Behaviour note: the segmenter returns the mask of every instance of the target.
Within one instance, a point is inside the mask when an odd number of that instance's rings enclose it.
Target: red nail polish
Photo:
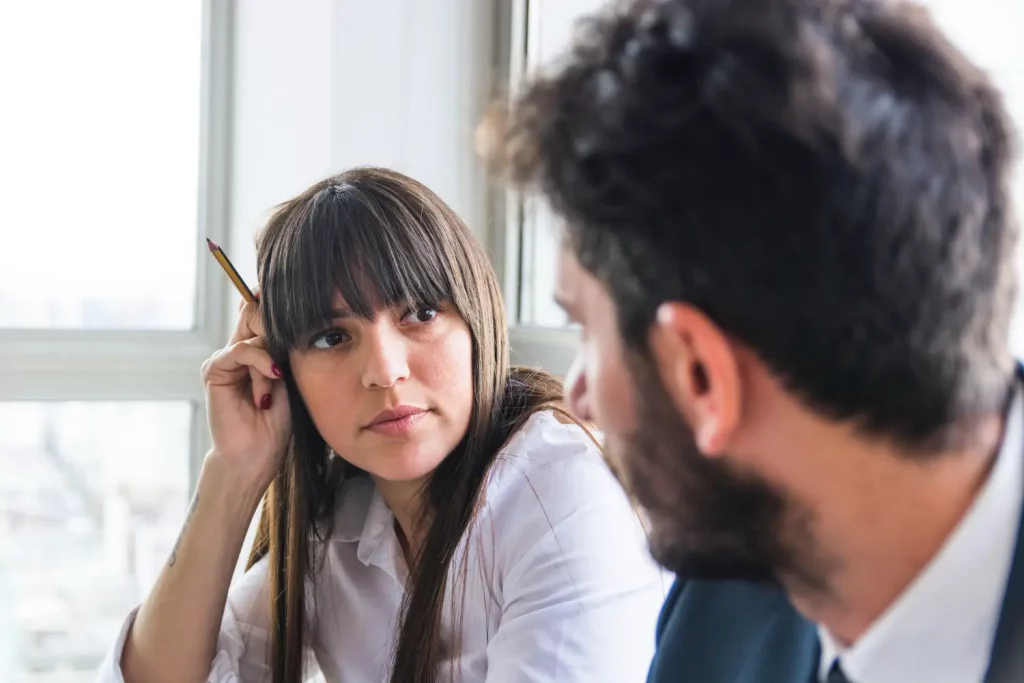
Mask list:
[[[276,364],[272,364],[271,371],[276,377],[281,378],[283,374],[279,366],[275,363]]]
[[[262,396],[260,402],[260,406],[262,410],[269,410],[272,403],[272,399],[271,394],[266,394]]]

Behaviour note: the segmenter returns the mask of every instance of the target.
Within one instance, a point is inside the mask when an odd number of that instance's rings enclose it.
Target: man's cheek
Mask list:
[[[633,393],[628,381],[615,372],[602,372],[599,366],[588,378],[588,384],[591,388],[590,395],[590,407],[600,428],[610,436],[619,439],[625,439],[633,430],[636,423],[635,407],[632,399]]]
[[[606,465],[620,485],[624,489],[631,494],[630,484],[628,480],[627,471],[623,463],[623,458],[627,456],[624,443],[617,439],[607,438],[604,443],[603,454]]]

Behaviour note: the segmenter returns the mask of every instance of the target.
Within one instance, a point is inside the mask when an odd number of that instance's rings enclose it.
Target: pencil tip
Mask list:
[[[212,252],[216,251],[220,249],[218,245],[210,239],[206,238],[209,250]]]

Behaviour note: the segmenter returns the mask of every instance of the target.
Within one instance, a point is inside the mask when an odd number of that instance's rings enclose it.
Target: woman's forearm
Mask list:
[[[178,539],[152,590],[140,609],[126,641],[121,660],[121,667],[126,683],[201,683],[206,680],[214,656],[221,621],[230,583],[251,519],[263,494],[234,480],[215,455],[211,454],[204,463],[195,494]]]

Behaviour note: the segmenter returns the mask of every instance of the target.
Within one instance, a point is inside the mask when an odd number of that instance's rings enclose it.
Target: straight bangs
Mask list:
[[[460,541],[468,534],[484,501],[488,471],[503,445],[524,426],[532,413],[550,408],[561,399],[561,383],[552,376],[533,371],[510,371],[507,327],[497,279],[486,254],[465,224],[435,193],[413,179],[386,168],[356,168],[323,181],[276,208],[257,240],[257,262],[262,301],[260,307],[269,352],[285,372],[293,429],[286,457],[265,499],[250,565],[268,556],[270,566],[267,596],[271,608],[270,655],[273,683],[301,681],[314,613],[308,612],[308,588],[323,558],[343,478],[359,475],[343,458],[331,458],[290,371],[289,350],[306,348],[312,336],[332,327],[337,305],[342,303],[347,314],[371,320],[384,308],[449,305],[464,319],[472,338],[472,413],[463,439],[440,463],[426,483],[424,512],[431,519],[417,556],[426,560],[412,562],[401,608],[389,682],[394,683],[440,683],[442,666],[458,654],[468,576],[468,554],[459,555]],[[456,639],[449,638],[444,614],[450,613]]]
[[[444,248],[444,240],[436,238],[440,231],[424,222],[436,219],[436,214],[379,185],[361,187],[361,183],[344,182],[317,186],[303,195],[278,207],[260,236],[258,246],[259,270],[266,336],[271,354],[279,359],[292,349],[305,347],[312,336],[331,326],[337,315],[336,296],[340,293],[346,313],[372,321],[381,309],[402,306],[437,306],[448,300],[458,307],[463,303],[454,290],[456,260]]]

